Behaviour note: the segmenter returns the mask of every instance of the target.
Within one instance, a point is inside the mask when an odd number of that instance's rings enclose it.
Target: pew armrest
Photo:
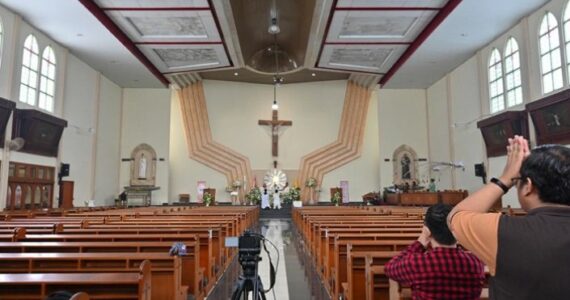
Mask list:
[[[349,287],[347,282],[343,282],[341,283],[342,289],[342,299],[349,300],[349,296],[348,298],[349,292]]]

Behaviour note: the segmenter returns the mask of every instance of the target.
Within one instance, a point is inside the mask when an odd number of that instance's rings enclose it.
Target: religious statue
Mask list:
[[[411,179],[410,165],[411,161],[407,154],[406,155],[405,153],[400,162],[401,164],[401,175],[402,179]]]
[[[144,155],[144,153],[142,153],[140,159],[139,158],[138,174],[138,178],[141,179],[146,179],[147,161]]]

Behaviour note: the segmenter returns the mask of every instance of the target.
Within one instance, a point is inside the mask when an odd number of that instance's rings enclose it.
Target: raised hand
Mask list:
[[[515,135],[514,137],[508,139],[509,144],[507,147],[507,161],[502,174],[499,179],[506,185],[509,187],[512,186],[512,178],[518,177],[521,165],[525,158],[530,154],[530,150],[528,145],[528,141],[522,136]]]

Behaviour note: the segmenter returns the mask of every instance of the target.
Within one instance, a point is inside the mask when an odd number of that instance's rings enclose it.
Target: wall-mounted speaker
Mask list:
[[[61,163],[60,172],[60,177],[64,177],[69,176],[70,166],[70,164],[66,163]]]

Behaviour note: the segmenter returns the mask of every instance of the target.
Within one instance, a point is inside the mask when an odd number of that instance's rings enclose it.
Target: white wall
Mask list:
[[[432,160],[463,160],[466,167],[465,172],[455,170],[449,180],[441,181],[443,188],[459,188],[468,189],[471,193],[482,185],[480,178],[474,178],[473,164],[485,161],[488,177],[496,177],[501,174],[506,160],[505,156],[487,158],[484,145],[480,131],[476,126],[477,121],[490,116],[488,82],[488,65],[490,52],[495,48],[499,49],[502,54],[508,38],[515,37],[519,43],[521,62],[521,69],[523,93],[523,104],[508,108],[508,110],[523,110],[526,103],[543,98],[540,68],[538,32],[540,24],[546,12],[552,12],[559,21],[559,27],[562,31],[562,16],[567,0],[552,0],[539,9],[523,19],[518,23],[481,49],[471,58],[428,89],[428,99],[430,150]],[[515,192],[511,191],[503,197],[503,206],[520,207]],[[531,144],[535,146],[535,138],[533,124],[529,118]],[[567,89],[570,84],[565,69],[564,74],[565,85],[562,89]],[[561,47],[562,57],[568,57],[570,53],[565,53],[565,48]],[[451,135],[446,132],[447,128],[451,128]],[[551,93],[561,92],[558,90]]]
[[[248,157],[254,170],[268,170],[272,168],[271,139],[269,128],[258,126],[258,119],[271,119],[271,105],[273,98],[272,85],[266,85],[205,80],[204,87],[213,139]],[[302,156],[337,139],[346,88],[346,81],[330,81],[313,83],[285,84],[277,90],[280,119],[292,120],[293,126],[286,128],[279,139],[279,147],[278,168],[286,170],[298,170]],[[190,193],[193,202],[196,198],[196,181],[205,180],[209,186],[217,189],[219,200],[227,199],[228,195],[224,191],[227,184],[224,176],[188,158],[188,154],[179,105],[177,97],[172,97],[171,122],[170,176],[171,180],[170,199],[177,199],[179,193]],[[362,194],[378,189],[377,129],[376,102],[373,97],[370,105],[365,136],[365,147],[361,158],[325,176],[322,190],[327,191],[329,187],[338,185],[338,180],[349,180],[349,192],[352,200],[360,201]],[[321,199],[328,199],[328,192],[322,192]],[[289,182],[293,184],[296,178],[288,178]],[[258,185],[262,183],[262,178],[257,178]]]
[[[169,141],[171,93],[169,89],[123,89],[122,121],[121,144],[121,158],[129,158],[134,148],[143,142],[153,147],[156,152],[158,158],[164,158],[164,161],[156,161],[156,184],[160,189],[152,193],[152,205],[159,205],[169,201],[169,174],[168,170],[169,164]],[[129,186],[130,174],[130,166],[131,162],[121,162],[120,167],[120,187]]]
[[[378,114],[380,166],[380,187],[385,187],[393,185],[394,179],[393,163],[392,159],[395,150],[402,145],[407,145],[413,148],[419,158],[428,158],[429,154],[427,132],[426,95],[425,90],[393,90],[381,89],[378,94]],[[422,185],[429,180],[429,170],[427,162],[419,162],[418,163],[418,175]]]
[[[55,104],[53,115],[68,121],[68,126],[64,131],[60,144],[59,157],[47,157],[16,152],[11,152],[10,159],[13,161],[58,167],[60,162],[70,163],[70,177],[65,179],[75,181],[74,190],[74,205],[83,206],[85,200],[96,199],[95,205],[111,204],[110,199],[118,193],[119,173],[118,162],[119,155],[120,109],[122,96],[120,87],[109,81],[98,72],[69,53],[68,50],[37,29],[24,22],[22,18],[0,6],[0,15],[2,19],[4,30],[2,61],[0,65],[0,96],[16,102],[18,108],[33,109],[35,107],[18,102],[21,65],[22,44],[30,32],[36,36],[41,52],[48,45],[54,49],[57,62]],[[57,191],[54,196],[54,206],[57,206]],[[4,202],[0,200],[0,207],[4,207]],[[12,125],[8,124],[8,132]],[[55,183],[55,191],[59,187]]]
[[[450,109],[448,105],[449,101],[448,96],[448,78],[446,76],[427,89],[427,114],[429,119],[428,123],[429,159],[430,162],[448,162],[452,161],[451,154],[451,133]],[[435,178],[437,189],[451,189],[453,185],[452,182],[452,171],[448,168],[443,168],[438,171],[432,171],[430,167],[430,178]]]
[[[103,205],[114,205],[113,201],[122,190],[119,183],[120,147],[121,121],[122,95],[122,89],[112,82],[104,77],[101,77],[100,88],[100,95],[98,112],[97,127],[95,134],[96,142],[96,163],[93,170],[94,176],[94,194],[93,198]]]
[[[64,98],[70,100],[65,102],[63,110],[63,118],[68,121],[68,126],[64,131],[61,142],[60,157],[62,162],[70,164],[70,176],[65,180],[71,180],[75,182],[74,187],[74,206],[83,206],[84,201],[91,200],[93,195],[92,176],[92,170],[95,165],[94,156],[96,120],[96,112],[98,104],[99,86],[100,77],[98,73],[80,60],[70,55],[69,57],[67,75],[67,88],[65,92]]]

